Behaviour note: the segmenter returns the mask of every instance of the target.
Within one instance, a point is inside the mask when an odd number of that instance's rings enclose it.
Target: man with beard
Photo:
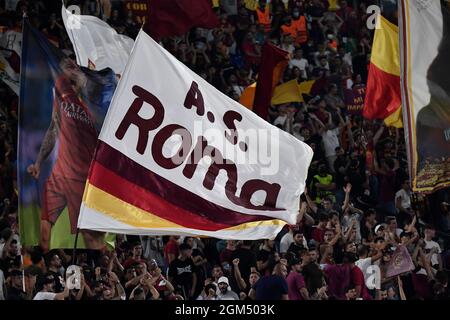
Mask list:
[[[230,286],[229,285],[229,281],[227,277],[220,277],[218,281],[219,293],[217,296],[217,300],[239,300],[239,296],[233,291],[232,291]]]

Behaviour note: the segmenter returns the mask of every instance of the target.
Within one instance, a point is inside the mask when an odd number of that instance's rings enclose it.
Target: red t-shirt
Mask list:
[[[302,296],[299,291],[301,289],[305,287],[305,282],[303,276],[299,273],[292,271],[291,271],[286,279],[288,286],[288,294],[289,300],[304,300]]]
[[[176,257],[175,258],[177,257],[179,253],[178,248],[178,244],[176,240],[171,239],[167,243],[164,248],[164,255],[167,262],[168,263],[169,263],[168,256],[168,254],[172,254]]]
[[[372,300],[372,298],[368,291],[367,286],[366,288],[365,282],[364,275],[360,268],[356,266],[355,266],[350,270],[351,282],[356,286],[361,286],[361,297],[365,300]]]
[[[322,243],[324,240],[324,236],[325,230],[321,229],[316,227],[312,232],[312,234],[311,235],[314,240],[320,243]]]
[[[68,79],[62,76],[56,80],[55,87],[55,95],[53,107],[58,116],[58,157],[53,169],[53,174],[66,178],[85,182],[88,172],[97,142],[98,133],[94,126],[90,113],[85,104],[81,101],[73,90]]]

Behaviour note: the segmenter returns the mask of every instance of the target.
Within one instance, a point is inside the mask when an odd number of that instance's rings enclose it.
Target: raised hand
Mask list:
[[[350,193],[352,188],[352,185],[349,183],[347,183],[345,187],[343,189],[345,193]]]

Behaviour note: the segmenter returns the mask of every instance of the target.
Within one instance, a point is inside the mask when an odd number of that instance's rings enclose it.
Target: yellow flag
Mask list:
[[[397,110],[384,119],[384,124],[385,122],[386,126],[390,126],[398,128],[403,128],[402,113],[402,107],[400,106]]]
[[[303,98],[300,93],[299,86],[296,79],[289,81],[280,85],[276,87],[273,93],[272,99],[271,101],[273,105],[277,105],[286,103],[295,102],[302,102]]]
[[[298,85],[297,80],[294,79],[275,87],[272,97],[271,101],[272,105],[276,105],[293,102],[303,102],[302,93],[309,93],[310,90],[315,80],[307,81],[306,84],[302,84]],[[253,105],[256,88],[256,82],[244,89],[243,93],[241,94],[239,102],[246,107],[251,110],[253,109]]]
[[[245,6],[246,9],[250,10],[255,11],[258,5],[258,1],[256,0],[244,0]]]

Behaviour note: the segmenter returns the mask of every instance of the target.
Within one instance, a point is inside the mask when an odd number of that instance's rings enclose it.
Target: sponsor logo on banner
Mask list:
[[[364,103],[365,93],[366,92],[365,87],[361,86],[359,87],[356,86],[352,89],[346,89],[344,92],[344,101],[347,107],[348,114],[361,115],[364,107]]]

